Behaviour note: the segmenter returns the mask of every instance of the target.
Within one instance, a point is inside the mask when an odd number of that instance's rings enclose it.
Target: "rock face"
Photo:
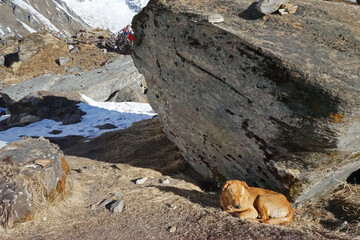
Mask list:
[[[40,208],[44,200],[51,202],[64,196],[68,190],[70,170],[61,151],[56,145],[52,144],[47,140],[40,138],[38,139],[26,138],[8,145],[0,150],[0,225],[7,227],[11,227],[16,223],[27,221],[33,217],[37,209]]]
[[[30,94],[36,93],[39,91],[62,92],[75,92],[83,94],[97,101],[115,100],[118,101],[129,101],[146,102],[147,100],[145,93],[144,82],[144,78],[138,71],[134,65],[132,58],[129,56],[119,56],[108,61],[104,67],[78,75],[46,75],[30,79],[2,90],[5,93],[9,95],[12,99],[17,101]],[[116,95],[118,92],[123,93],[121,96]]]
[[[325,192],[343,181],[354,171],[360,168],[360,138],[358,138],[360,126],[360,51],[358,7],[352,4],[334,8],[335,3],[311,0],[295,1],[299,8],[297,13],[288,17],[273,15],[268,18],[258,18],[252,1],[214,1],[160,0],[151,2],[132,22],[136,37],[133,57],[136,66],[145,77],[149,87],[148,98],[154,110],[158,113],[166,134],[179,148],[185,157],[199,173],[223,183],[226,179],[238,179],[247,181],[249,185],[269,188],[284,193],[293,200],[300,203]],[[224,17],[224,23],[212,24],[206,21],[209,15],[218,13]]]

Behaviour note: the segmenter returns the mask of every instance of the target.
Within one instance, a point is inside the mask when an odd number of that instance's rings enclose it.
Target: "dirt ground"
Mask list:
[[[32,221],[16,225],[14,229],[0,231],[0,239],[167,239],[353,239],[360,238],[359,224],[359,200],[360,186],[346,184],[322,199],[297,209],[294,222],[284,226],[271,226],[238,219],[229,215],[220,208],[218,192],[204,192],[199,186],[203,186],[196,174],[184,161],[175,146],[167,140],[157,119],[137,123],[125,130],[110,132],[90,141],[75,137],[66,139],[52,139],[60,144],[67,155],[66,159],[72,170],[72,188],[64,200],[48,206],[37,213]],[[97,204],[105,198],[122,199],[125,204],[124,212],[115,214],[104,208],[96,208]],[[134,184],[134,179],[149,177],[143,185]],[[111,193],[122,193],[124,197],[114,197]],[[169,184],[160,183],[165,179],[169,179]],[[177,227],[173,233],[168,230],[172,227]]]
[[[12,84],[16,84],[27,79],[47,74],[71,74],[66,72],[67,69],[71,67],[76,66],[82,69],[82,71],[89,71],[97,68],[116,55],[117,54],[109,52],[105,53],[101,52],[101,49],[93,45],[79,44],[78,51],[70,51],[69,47],[66,43],[59,40],[48,33],[36,33],[25,36],[30,40],[37,38],[42,40],[37,53],[26,62],[16,61],[9,67],[0,67],[0,83],[4,89]],[[4,47],[0,47],[0,53],[8,54],[14,51],[16,46]],[[66,57],[70,59],[68,63],[61,67],[56,61],[60,57]]]

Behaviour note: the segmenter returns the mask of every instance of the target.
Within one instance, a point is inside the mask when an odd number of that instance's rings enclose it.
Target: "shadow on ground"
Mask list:
[[[181,189],[175,187],[169,186],[154,186],[157,188],[162,191],[167,192],[171,192],[179,196],[181,196],[190,200],[191,202],[199,204],[204,207],[208,207],[221,208],[219,201],[219,195],[215,194],[203,193],[195,190],[191,190]]]
[[[58,144],[63,152],[68,155],[83,157],[99,161],[117,164],[117,163],[128,164],[132,166],[152,169],[160,172],[164,175],[166,175],[199,185],[204,191],[219,191],[219,185],[215,182],[203,178],[197,173],[193,169],[184,159],[181,155],[178,149],[173,143],[168,140],[167,136],[163,133],[161,124],[158,119],[151,119],[134,123],[131,127],[121,130],[104,133],[100,137],[86,141],[83,137],[72,136],[64,138],[51,138],[50,141]]]
[[[255,8],[255,7],[257,4],[257,2],[253,2],[248,8],[239,14],[239,17],[244,19],[247,20],[256,20],[262,18],[264,16],[263,14],[258,12]]]

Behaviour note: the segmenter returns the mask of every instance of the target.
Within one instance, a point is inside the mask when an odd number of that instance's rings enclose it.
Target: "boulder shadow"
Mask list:
[[[164,132],[158,118],[154,118],[133,123],[129,128],[107,132],[96,138],[90,139],[79,138],[74,136],[70,136],[65,138],[50,138],[49,140],[59,145],[62,151],[67,155],[83,157],[112,164],[127,164],[136,167],[152,169],[166,175],[192,183],[196,184],[202,189],[206,191],[217,191],[221,188],[217,182],[203,178],[185,161],[176,145],[169,140]]]
[[[255,8],[258,2],[253,2],[248,8],[239,14],[239,17],[244,19],[247,20],[256,20],[261,18],[265,15],[263,14],[258,12]]]
[[[182,189],[170,186],[153,186],[164,192],[171,192],[177,195],[188,199],[192,202],[200,205],[203,207],[221,208],[219,197],[219,195],[215,194],[205,193],[194,190],[190,190]]]

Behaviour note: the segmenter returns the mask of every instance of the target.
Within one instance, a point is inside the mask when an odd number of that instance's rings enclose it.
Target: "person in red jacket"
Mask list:
[[[128,36],[128,38],[132,43],[135,39],[135,36],[130,32]]]

